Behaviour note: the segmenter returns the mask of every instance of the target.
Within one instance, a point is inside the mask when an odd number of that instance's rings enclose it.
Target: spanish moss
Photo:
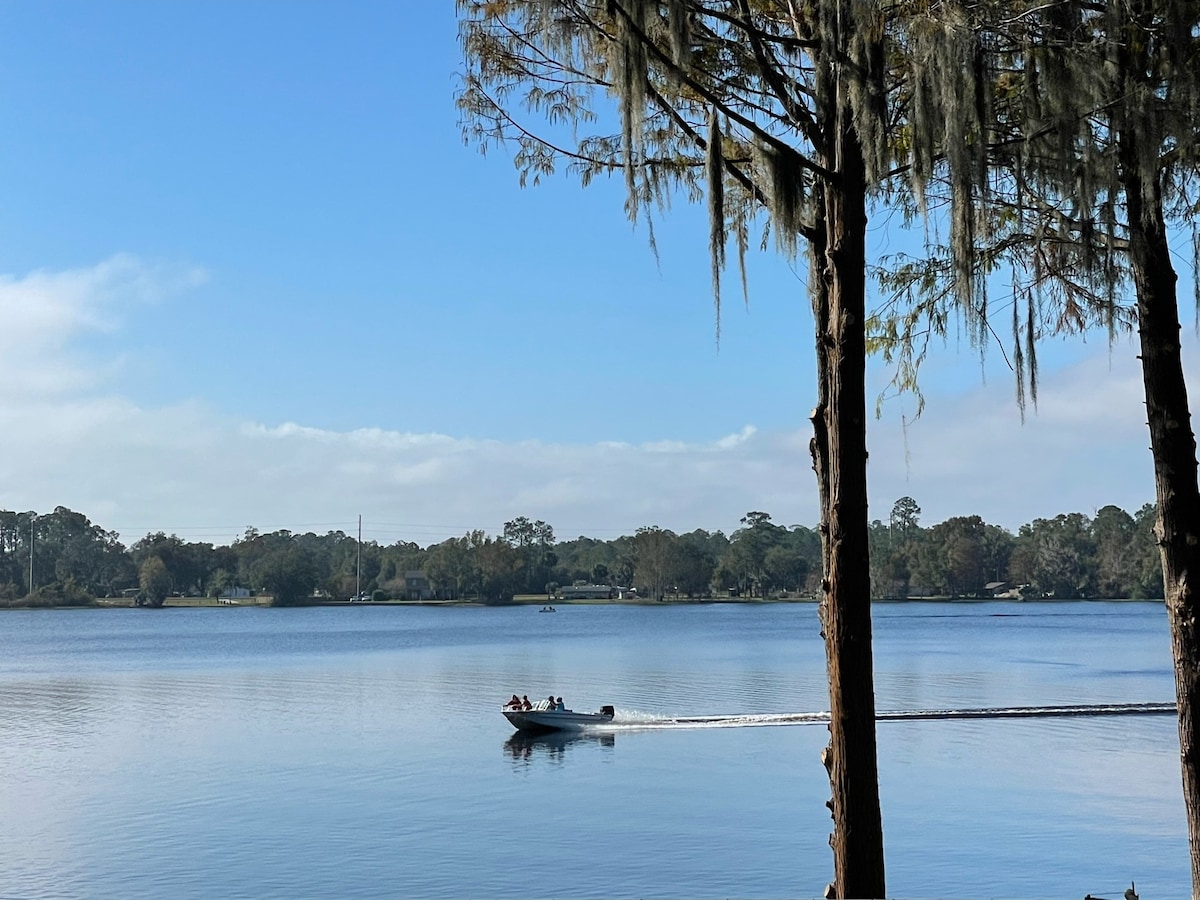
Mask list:
[[[721,288],[720,280],[725,264],[726,238],[726,217],[724,199],[724,160],[722,150],[722,139],[718,114],[715,107],[710,111],[706,163],[706,175],[709,222],[709,241],[712,288],[715,306],[717,339],[719,343],[720,336]]]

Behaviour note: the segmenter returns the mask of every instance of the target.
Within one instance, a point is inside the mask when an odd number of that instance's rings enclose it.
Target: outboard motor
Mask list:
[[[615,710],[614,706],[610,705],[605,705],[600,708],[600,713],[611,718],[615,717]]]

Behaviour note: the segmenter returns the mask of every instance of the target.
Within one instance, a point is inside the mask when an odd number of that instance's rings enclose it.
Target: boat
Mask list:
[[[553,612],[558,611],[552,606],[546,606],[538,611],[542,613]]]
[[[528,710],[515,708],[508,706],[502,708],[502,713],[519,732],[538,733],[581,730],[593,726],[611,723],[615,714],[614,706],[609,705],[603,706],[596,713],[578,712],[568,709],[551,709],[543,702]]]

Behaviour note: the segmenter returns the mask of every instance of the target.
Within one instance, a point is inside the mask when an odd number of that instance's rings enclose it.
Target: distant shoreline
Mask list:
[[[270,597],[237,598],[175,597],[166,599],[162,609],[195,608],[230,609],[245,608],[297,609],[321,607],[336,608],[386,607],[449,607],[536,608],[547,611],[570,606],[655,606],[733,604],[746,605],[783,604],[814,604],[819,601],[814,597],[758,598],[673,598],[655,601],[643,598],[629,599],[586,599],[552,600],[524,596],[510,601],[491,603],[479,600],[389,600],[352,602],[327,600],[277,607],[272,606]],[[1164,603],[1162,598],[1053,598],[1023,599],[1006,597],[978,598],[928,597],[873,599],[872,604],[898,605],[908,603],[974,604],[988,603],[1023,604],[1120,602],[1139,603]],[[0,604],[0,610],[49,610],[154,608],[135,606],[125,598],[101,598],[91,604],[23,605],[19,604]]]

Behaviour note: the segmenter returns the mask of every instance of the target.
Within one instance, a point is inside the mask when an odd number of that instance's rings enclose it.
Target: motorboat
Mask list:
[[[581,730],[591,726],[607,724],[613,721],[615,710],[611,705],[602,706],[596,713],[578,712],[569,709],[551,708],[544,700],[527,710],[508,705],[502,708],[502,713],[519,732],[538,733]]]

